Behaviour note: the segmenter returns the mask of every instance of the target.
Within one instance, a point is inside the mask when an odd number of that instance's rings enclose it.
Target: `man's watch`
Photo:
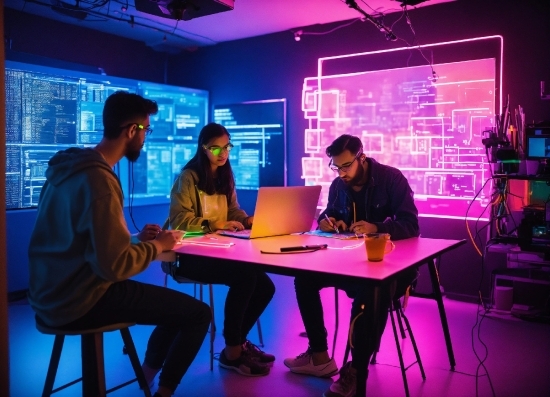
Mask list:
[[[201,224],[201,230],[205,233],[211,233],[212,231],[209,225],[209,221],[206,219],[204,219]]]

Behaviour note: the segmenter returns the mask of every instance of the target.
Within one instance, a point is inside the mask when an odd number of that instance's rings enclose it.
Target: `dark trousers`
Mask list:
[[[211,318],[211,311],[207,305],[185,294],[166,288],[129,280],[113,283],[93,308],[84,316],[62,327],[66,329],[80,329],[95,328],[110,324],[124,322],[133,322],[144,325],[156,325],[149,339],[145,356],[145,364],[151,368],[158,369],[162,368],[159,378],[159,385],[175,390],[198,352],[206,335]]]
[[[366,368],[371,356],[378,347],[387,320],[390,303],[390,285],[394,285],[395,291],[394,298],[402,296],[405,292],[407,287],[417,278],[417,269],[411,269],[395,277],[397,283],[380,287],[380,293],[376,296],[374,287],[365,281],[357,280],[340,280],[336,281],[329,276],[318,274],[314,274],[295,278],[296,295],[299,308],[309,341],[309,347],[314,352],[324,352],[328,350],[327,335],[324,322],[323,309],[319,291],[327,287],[335,287],[345,291],[348,296],[353,299],[351,311],[351,320],[355,319],[352,337],[353,346],[351,350],[352,358],[352,367],[357,368]]]
[[[175,276],[182,276],[198,282],[209,284],[223,284],[229,287],[225,302],[224,315],[224,328],[223,333],[226,345],[231,346],[241,345],[245,342],[250,331],[271,300],[275,292],[275,287],[272,281],[265,273],[246,266],[220,266],[210,263],[203,263],[199,266],[189,263],[180,263]]]

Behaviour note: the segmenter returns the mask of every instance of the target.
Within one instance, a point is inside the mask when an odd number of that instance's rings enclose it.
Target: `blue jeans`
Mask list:
[[[357,368],[366,368],[371,356],[379,345],[387,320],[390,303],[390,293],[389,286],[382,286],[377,302],[375,298],[375,290],[370,283],[360,280],[336,279],[328,275],[316,274],[311,274],[295,278],[295,286],[297,301],[309,341],[309,346],[312,352],[323,352],[328,351],[327,334],[324,322],[323,309],[319,291],[327,287],[335,287],[345,291],[349,298],[353,298],[351,313],[352,320],[357,316],[353,329],[352,367]],[[396,278],[395,298],[403,296],[407,288],[416,278],[418,273],[417,269],[413,268],[399,274]]]
[[[176,276],[181,276],[201,283],[212,284],[223,284],[229,287],[225,302],[224,315],[224,327],[223,334],[226,345],[231,346],[241,345],[245,342],[250,331],[271,300],[275,292],[275,286],[269,277],[263,272],[244,265],[221,266],[205,261],[198,266],[191,263],[180,263],[176,271]]]
[[[80,318],[62,327],[64,329],[78,329],[95,328],[115,323],[126,322],[133,322],[144,325],[156,325],[149,339],[144,361],[147,366],[154,369],[162,369],[159,378],[159,385],[175,390],[194,359],[200,348],[207,332],[211,319],[211,311],[207,305],[185,294],[170,289],[129,280],[125,280],[111,285],[102,297],[90,311]]]

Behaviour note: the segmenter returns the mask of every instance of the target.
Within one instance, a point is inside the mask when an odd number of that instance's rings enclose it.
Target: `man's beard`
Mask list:
[[[360,161],[362,160],[358,159],[356,160],[359,162],[358,167],[356,173],[354,177],[347,181],[344,180],[344,183],[348,186],[360,186],[364,184],[364,183],[363,179],[365,174],[365,170],[362,163]]]
[[[140,155],[143,144],[140,143],[139,136],[140,135],[136,134],[133,139],[129,142],[129,146],[126,151],[125,156],[130,162],[136,162]]]

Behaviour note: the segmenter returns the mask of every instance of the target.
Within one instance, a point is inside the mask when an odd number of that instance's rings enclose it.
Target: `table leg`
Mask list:
[[[444,307],[440,286],[439,278],[437,269],[434,262],[433,258],[428,262],[428,266],[431,280],[434,297],[437,303],[441,321],[446,344],[449,359],[451,368],[451,372],[455,370],[455,366],[456,364],[451,341],[448,323]]]

